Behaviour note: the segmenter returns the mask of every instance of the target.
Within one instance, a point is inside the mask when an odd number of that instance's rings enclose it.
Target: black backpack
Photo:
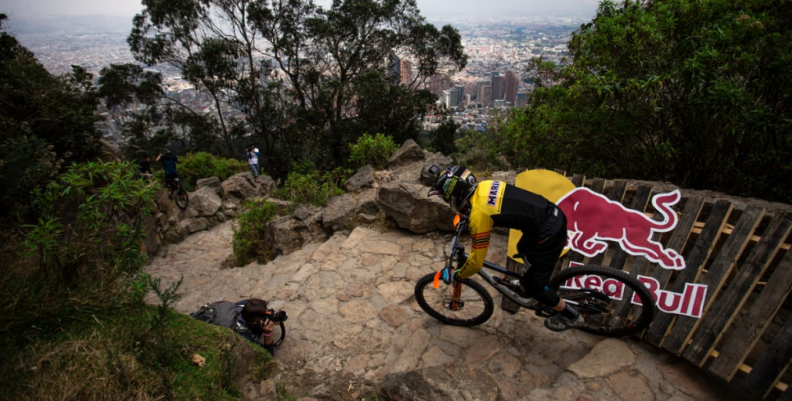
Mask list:
[[[215,325],[233,329],[237,327],[237,307],[234,303],[227,301],[220,301],[210,304],[206,304],[197,311],[190,314],[191,317],[197,320]]]

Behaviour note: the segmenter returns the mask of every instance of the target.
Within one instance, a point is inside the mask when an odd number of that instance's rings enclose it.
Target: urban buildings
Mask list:
[[[506,71],[504,79],[505,89],[504,99],[513,105],[515,104],[515,102],[518,86],[518,80],[514,73],[510,71]]]

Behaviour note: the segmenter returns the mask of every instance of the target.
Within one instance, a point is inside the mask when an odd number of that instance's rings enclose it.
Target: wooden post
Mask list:
[[[513,314],[518,312],[520,308],[518,304],[503,296],[502,299],[502,309]],[[506,268],[511,271],[518,272],[521,265],[514,260],[510,257],[507,258]],[[509,276],[507,279],[511,279]]]

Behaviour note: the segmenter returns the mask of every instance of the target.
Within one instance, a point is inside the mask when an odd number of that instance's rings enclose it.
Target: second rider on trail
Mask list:
[[[169,190],[168,197],[172,196],[172,193],[175,189],[172,184],[174,179],[178,178],[176,163],[180,163],[177,155],[172,155],[170,151],[166,149],[159,155],[156,160],[162,163],[164,168],[165,176],[165,183]]]
[[[559,313],[545,320],[545,326],[554,332],[585,326],[584,319],[575,309],[565,303],[548,285],[555,265],[563,250],[567,237],[567,220],[562,210],[542,196],[501,181],[484,181],[479,183],[470,171],[464,166],[454,166],[443,171],[427,195],[441,195],[455,213],[469,216],[469,225],[472,241],[472,249],[466,263],[454,274],[461,279],[466,279],[476,274],[483,266],[489,244],[492,227],[504,227],[522,231],[522,237],[517,246],[518,253],[523,254],[531,267],[520,279],[524,294]]]

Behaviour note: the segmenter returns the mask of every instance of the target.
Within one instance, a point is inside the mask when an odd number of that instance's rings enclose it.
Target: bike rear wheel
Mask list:
[[[177,188],[173,196],[175,202],[179,208],[179,209],[184,210],[188,208],[189,202],[189,198],[186,191],[181,188]]]
[[[606,337],[619,337],[634,334],[646,328],[652,321],[655,315],[655,303],[651,294],[643,284],[623,271],[599,266],[587,265],[565,269],[551,279],[550,286],[565,300],[582,314],[587,325],[579,329],[585,332]],[[630,314],[620,315],[616,310],[628,310]],[[640,301],[641,305],[632,303],[633,300]]]
[[[474,326],[486,322],[492,315],[494,311],[494,303],[491,296],[482,285],[470,279],[455,282],[449,285],[441,282],[440,288],[435,289],[432,285],[434,280],[435,272],[422,277],[416,284],[415,291],[416,300],[421,308],[432,317],[446,324],[460,326]],[[458,292],[458,297],[455,297],[455,292]]]

